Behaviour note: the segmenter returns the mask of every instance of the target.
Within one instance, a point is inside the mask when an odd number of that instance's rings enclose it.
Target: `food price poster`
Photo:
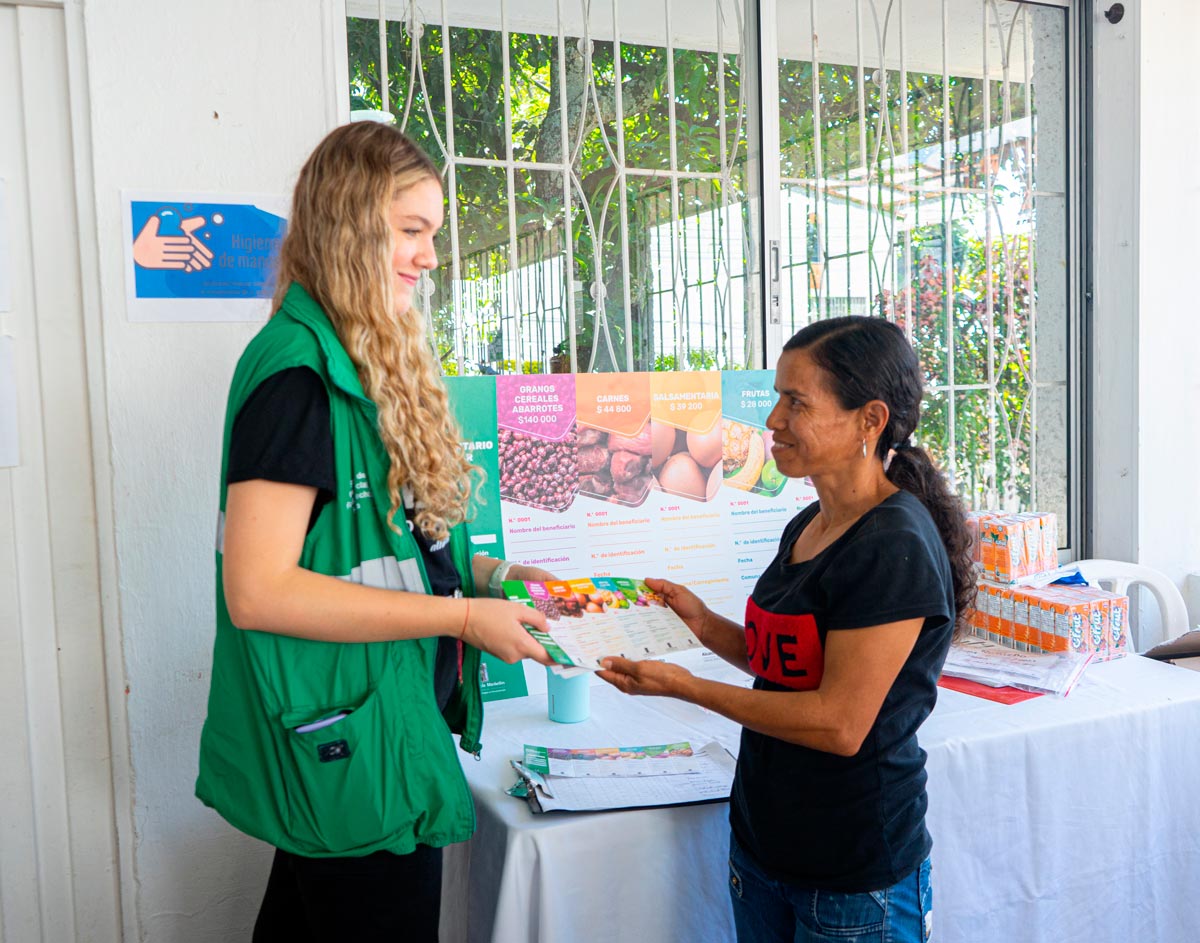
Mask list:
[[[772,433],[764,427],[775,400],[772,370],[680,373],[567,374],[448,378],[446,383],[469,457],[485,471],[473,505],[472,540],[476,551],[544,568],[560,578],[661,576],[691,587],[714,610],[740,622],[753,584],[776,552],[783,527],[816,494],[806,482],[781,477],[770,455]],[[507,666],[485,658],[485,699],[545,691],[542,667]]]

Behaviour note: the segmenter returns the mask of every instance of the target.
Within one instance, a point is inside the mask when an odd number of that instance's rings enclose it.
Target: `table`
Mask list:
[[[1071,697],[1002,705],[945,690],[919,737],[929,756],[929,827],[934,839],[935,939],[942,943],[1105,943],[1193,943],[1200,938],[1200,910],[1190,900],[1200,889],[1200,800],[1200,673],[1133,656],[1090,667]],[[562,746],[718,740],[736,750],[738,728],[719,716],[669,699],[626,698],[605,685],[592,688],[592,718],[570,727],[547,721],[544,695],[488,704],[482,761],[464,755],[464,767],[477,805],[479,826],[471,842],[446,850],[442,940],[478,943],[565,943],[569,941],[726,941],[734,938],[727,892],[727,804],[610,813],[537,815],[502,791],[515,779],[507,764],[525,742]]]

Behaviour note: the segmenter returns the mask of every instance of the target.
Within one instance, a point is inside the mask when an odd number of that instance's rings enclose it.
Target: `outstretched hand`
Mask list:
[[[470,599],[467,619],[460,640],[511,664],[527,658],[544,665],[550,665],[554,663],[547,650],[526,631],[525,624],[545,633],[547,626],[544,614],[522,603],[481,597]]]
[[[710,612],[705,603],[688,588],[664,579],[647,577],[644,581],[647,587],[660,595],[671,609],[681,618],[701,643],[705,643],[704,634],[704,624]]]
[[[617,656],[602,658],[600,663],[603,669],[597,672],[599,677],[625,693],[635,695],[682,696],[689,681],[695,679],[692,674],[680,666],[654,660],[636,661]]]

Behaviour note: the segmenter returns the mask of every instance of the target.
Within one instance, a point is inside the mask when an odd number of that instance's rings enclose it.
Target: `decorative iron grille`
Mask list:
[[[972,506],[1052,510],[1068,521],[1071,306],[1067,13],[1063,8],[999,0],[780,0],[746,7],[731,0],[451,0],[381,4],[349,1],[348,39],[351,107],[385,110],[443,167],[450,202],[440,269],[421,284],[422,305],[446,373],[759,368],[784,337],[813,319],[855,313],[887,317],[906,329],[923,360],[929,392],[921,431]],[[774,238],[780,249],[781,323],[773,339],[759,300],[764,246]],[[772,49],[779,102],[762,100],[757,52]],[[757,162],[759,126],[778,136],[778,156]]]

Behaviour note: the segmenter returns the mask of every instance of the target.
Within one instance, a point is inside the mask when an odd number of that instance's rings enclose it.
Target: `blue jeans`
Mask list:
[[[774,880],[763,874],[731,835],[729,867],[731,896],[738,943],[925,943],[932,938],[932,890],[930,880],[930,860],[926,859],[913,874],[891,887],[865,893],[840,893],[813,889]]]

